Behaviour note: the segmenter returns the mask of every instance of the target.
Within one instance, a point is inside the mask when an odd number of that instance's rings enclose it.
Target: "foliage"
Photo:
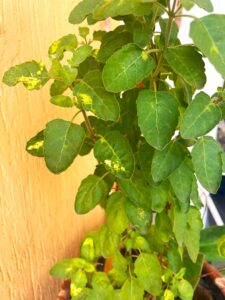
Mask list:
[[[50,81],[50,102],[55,105],[68,108],[72,111],[71,120],[54,119],[48,122],[45,128],[28,141],[26,149],[30,154],[43,158],[50,171],[57,174],[67,169],[78,155],[88,155],[92,150],[97,162],[96,170],[81,182],[75,201],[75,211],[79,214],[87,213],[99,204],[106,209],[106,223],[96,232],[89,233],[82,243],[79,258],[67,259],[57,263],[49,272],[55,276],[71,279],[71,295],[73,300],[118,299],[129,300],[158,299],[171,300],[175,299],[191,300],[201,271],[204,253],[208,259],[221,258],[224,253],[224,228],[203,230],[200,213],[201,203],[198,193],[197,179],[210,193],[216,193],[221,180],[224,158],[223,151],[214,139],[205,135],[224,117],[225,92],[221,86],[213,96],[197,91],[205,86],[206,78],[203,56],[207,57],[225,79],[225,15],[212,14],[192,21],[189,32],[194,44],[182,45],[178,37],[177,17],[181,17],[182,7],[189,9],[196,5],[209,12],[214,11],[210,0],[181,0],[178,8],[175,0],[83,0],[70,12],[69,21],[73,24],[78,24],[87,19],[89,25],[110,17],[119,25],[109,32],[97,31],[91,34],[88,27],[79,27],[79,37],[69,34],[52,43],[48,52],[51,66],[48,71],[42,62],[30,61],[10,68],[3,77],[3,82],[11,87],[20,82],[29,90],[37,90]],[[112,260],[112,268],[106,273],[99,271],[99,256]],[[74,120],[79,112],[83,114],[84,122],[78,125]],[[215,233],[213,240],[209,240],[210,233]]]

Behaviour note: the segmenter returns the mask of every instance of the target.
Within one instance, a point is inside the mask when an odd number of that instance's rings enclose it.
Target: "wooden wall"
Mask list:
[[[0,83],[1,100],[0,105],[0,242],[0,299],[15,300],[55,300],[58,289],[59,282],[48,275],[48,271],[52,264],[62,258],[74,256],[79,252],[79,244],[85,232],[96,227],[103,221],[103,215],[99,208],[87,216],[76,216],[73,209],[75,193],[82,178],[93,170],[94,164],[93,158],[79,158],[68,171],[57,176],[50,173],[45,166],[43,160],[29,156],[25,150],[26,141],[44,127],[50,119],[60,117],[70,119],[74,112],[55,107],[49,104],[49,98],[48,85],[42,91],[28,92],[21,86],[10,88]],[[70,0],[0,0],[0,77],[11,66],[31,59],[42,60],[48,64],[47,53],[50,43],[67,33],[75,32],[75,27],[67,22],[68,14],[78,1]]]

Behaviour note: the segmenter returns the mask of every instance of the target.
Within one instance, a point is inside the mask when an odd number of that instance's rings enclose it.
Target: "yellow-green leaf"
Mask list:
[[[93,112],[96,116],[104,120],[108,120],[115,121],[119,119],[120,110],[118,102],[114,94],[107,92],[104,88],[102,81],[102,75],[100,71],[96,70],[87,73],[74,88],[73,93],[77,99],[77,106],[84,110]]]
[[[37,90],[41,88],[49,79],[49,76],[47,71],[45,67],[42,62],[37,62],[33,60],[33,61],[26,62],[16,66],[12,67],[7,71],[4,74],[3,78],[3,82],[9,86],[15,86],[16,84],[21,82],[28,90]]]
[[[76,36],[73,34],[69,34],[65,36],[64,36],[56,41],[52,43],[52,44],[49,49],[48,53],[50,58],[60,60],[64,57],[64,52],[66,51],[73,52],[73,51],[77,46],[78,43],[77,40]]]
[[[100,139],[95,143],[94,150],[94,154],[97,160],[102,161],[107,169],[111,171],[115,175],[121,178],[130,178],[134,171],[134,156],[131,148],[128,142],[124,136],[118,131],[111,131],[100,137]]]
[[[26,151],[30,154],[34,156],[40,157],[44,157],[44,130],[42,130],[36,135],[30,139],[27,143],[26,147]]]
[[[136,260],[134,264],[134,272],[137,276],[138,280],[143,286],[146,291],[155,296],[160,294],[161,290],[162,283],[161,276],[161,267],[159,262],[156,256],[152,254],[142,253],[141,253]]]
[[[69,96],[61,95],[55,95],[57,96],[53,96],[50,100],[51,103],[58,106],[63,107],[72,107],[76,104],[75,103],[74,99],[70,98]]]
[[[144,290],[141,284],[136,278],[132,276],[132,277],[127,279],[121,289],[120,296],[119,300],[143,300]]]

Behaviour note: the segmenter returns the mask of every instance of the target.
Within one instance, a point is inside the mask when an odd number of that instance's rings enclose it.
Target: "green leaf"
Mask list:
[[[152,58],[144,51],[139,49],[136,45],[132,44],[128,44],[119,50],[114,53],[107,61],[103,69],[103,82],[106,90],[115,93],[132,89],[140,82],[144,79],[149,76],[152,71],[154,67],[154,62]]]
[[[78,66],[83,62],[91,55],[93,48],[89,45],[82,45],[73,52],[73,55],[71,59],[67,61],[70,62],[68,63],[74,67],[76,67]]]
[[[121,289],[120,296],[120,300],[143,300],[144,290],[142,286],[138,280],[135,277],[131,276],[131,277],[127,279]]]
[[[113,31],[105,34],[102,40],[102,43],[98,53],[97,54],[97,59],[98,61],[103,63],[116,51],[128,43],[132,42],[132,35],[128,32],[123,32]]]
[[[80,252],[80,256],[88,261],[93,261],[95,257],[94,241],[92,237],[86,237],[82,243],[81,245]]]
[[[143,253],[141,253],[134,263],[134,272],[137,276],[138,280],[143,286],[146,291],[155,296],[160,294],[161,290],[162,283],[161,276],[161,267],[159,262],[156,256],[151,254]]]
[[[171,94],[167,92],[152,92],[148,90],[144,90],[139,93],[137,104],[138,122],[142,133],[145,138],[150,145],[157,149],[163,149],[169,142],[175,131],[178,121],[179,114],[178,109],[178,105],[175,98]]]
[[[190,10],[194,5],[194,4],[193,0],[181,0],[181,3],[183,7],[187,10]]]
[[[73,276],[70,285],[70,294],[72,297],[76,297],[81,295],[83,291],[86,286],[87,282],[88,282],[87,277],[84,271],[82,270],[78,270]]]
[[[47,71],[45,67],[42,62],[37,62],[33,60],[33,61],[26,62],[19,65],[14,66],[4,73],[3,80],[3,82],[9,86],[14,86],[18,83],[22,82],[25,87],[29,90],[37,90],[41,88],[49,79],[49,76]]]
[[[106,300],[110,299],[114,300],[116,299],[115,297],[116,295],[114,290],[112,286],[106,273],[102,272],[95,272],[92,279],[92,284],[93,288],[90,292],[89,296],[85,299],[88,300]]]
[[[200,89],[205,85],[206,81],[204,62],[201,55],[196,51],[194,47],[188,46],[182,46],[184,45],[172,48],[168,48],[164,54],[165,57],[168,63],[175,73],[182,77],[187,83],[196,88]]]
[[[122,16],[127,15],[134,14],[132,15],[138,16],[149,15],[150,12],[152,7],[151,3],[142,3],[141,4],[139,0],[133,0],[128,2],[125,0],[108,0],[107,2],[103,1],[101,1],[99,5],[95,8],[94,13],[94,18],[99,20],[100,19],[104,19],[108,17]]]
[[[192,285],[195,290],[196,287],[201,277],[202,268],[205,258],[202,254],[199,254],[196,262],[194,264],[192,261],[186,251],[184,251],[183,256],[183,265],[185,269],[185,272],[184,279],[188,280]]]
[[[90,153],[90,152],[93,148],[94,146],[94,142],[91,138],[87,137],[86,137],[79,152],[80,157],[81,156],[84,156]]]
[[[211,130],[217,125],[221,118],[221,112],[219,108],[215,103],[211,101],[211,99],[208,95],[203,92],[199,92],[201,93],[197,94],[193,102],[189,105],[184,114],[181,122],[180,129],[181,136],[185,139],[189,139],[198,137],[203,135],[207,133]]]
[[[137,111],[136,104],[137,94],[138,94],[137,90],[131,90],[124,93],[122,98],[120,102],[120,116],[119,123],[115,124],[117,129],[121,131],[120,132],[126,136],[134,152],[138,151],[137,150],[140,136],[140,130],[138,125],[137,116]]]
[[[150,188],[144,180],[138,174],[134,174],[130,179],[120,179],[119,182],[120,187],[125,191],[128,196],[130,201],[135,205],[149,211],[151,210]]]
[[[117,259],[121,257],[118,257],[121,255],[119,251],[120,237],[120,235],[119,235],[114,232],[110,231],[110,230],[107,225],[103,225],[98,235],[99,240],[100,252],[101,255],[106,258],[108,257],[110,258],[114,257],[114,259],[117,255]]]
[[[199,209],[203,207],[202,201],[199,195],[198,186],[196,176],[193,177],[192,187],[191,194],[190,196],[191,200],[195,206],[196,207]]]
[[[225,78],[225,40],[224,36],[225,20],[225,15],[213,14],[195,20],[191,23],[190,32],[190,36],[196,45],[215,67],[220,74]]]
[[[64,36],[58,40],[53,43],[50,47],[48,51],[49,56],[51,59],[55,59],[60,60],[64,57],[64,53],[65,51],[74,52],[72,51],[76,48],[78,43],[77,40],[76,36],[73,34],[69,34],[65,36]]]
[[[70,166],[77,155],[83,143],[85,137],[85,133],[84,129],[80,126],[64,120],[59,119],[55,119],[46,124],[46,128],[44,132],[44,150],[45,160],[46,164],[50,171],[57,174],[65,170]]]
[[[181,260],[181,255],[178,248],[178,244],[173,240],[171,239],[168,244],[167,256],[169,265],[167,266],[175,273],[177,273],[181,268],[182,263]]]
[[[162,211],[164,212],[159,213],[156,215],[155,224],[155,228],[157,236],[165,243],[168,243],[170,239],[172,233],[171,222],[169,217],[167,213],[168,212]]]
[[[58,106],[63,107],[72,107],[76,104],[75,103],[74,99],[71,99],[70,97],[62,95],[55,95],[57,96],[53,96],[50,100],[51,103]]]
[[[184,147],[177,141],[171,141],[170,143],[164,150],[160,151],[161,150],[156,150],[153,157],[151,170],[152,172],[153,180],[156,182],[163,180],[169,176],[176,168],[178,168],[181,163],[185,158],[186,155]]]
[[[224,257],[220,257],[222,256],[218,253],[218,243],[221,236],[225,235],[225,226],[210,226],[201,230],[200,247],[200,252],[204,254],[207,261],[214,262],[224,261]]]
[[[167,18],[160,18],[159,23],[161,29],[160,40],[160,46],[164,47],[167,37],[167,30],[169,22],[169,19]],[[179,29],[176,23],[177,22],[173,22],[172,24],[170,37],[169,40],[169,45],[176,45],[180,43],[177,43],[178,39],[178,35]]]
[[[93,209],[96,205],[103,201],[107,196],[109,191],[109,189],[103,178],[99,177],[95,175],[90,175],[83,180],[82,180],[81,184],[78,190],[75,201],[75,211],[79,214],[84,214],[88,212]]]
[[[150,28],[150,24],[145,22],[140,22],[136,21],[133,26],[133,36],[134,44],[141,48],[145,48],[146,46],[149,42],[152,36],[152,32]]]
[[[87,73],[93,70],[95,70],[99,69],[100,65],[99,64],[94,57],[91,56],[87,58],[84,62],[79,65],[78,70],[78,76],[79,78],[83,78]]]
[[[146,233],[151,223],[152,217],[151,212],[145,210],[139,206],[134,205],[134,204],[129,201],[126,201],[125,206],[125,210],[127,215],[133,226],[139,230],[141,232]]]
[[[102,81],[101,74],[98,70],[93,70],[95,71],[88,72],[80,82],[75,87],[73,91],[74,94],[77,98],[77,105],[84,110],[93,112],[96,116],[104,120],[110,120],[114,121],[118,120],[119,116],[119,105],[115,95],[105,91]]]
[[[108,286],[107,288],[100,288],[102,289],[96,288],[92,289],[88,295],[85,299],[86,300],[109,300],[107,299],[117,300],[115,299],[119,297],[116,296],[116,293],[112,286]]]
[[[74,259],[65,259],[58,262],[52,267],[50,271],[50,275],[61,278],[70,278],[73,273],[74,271],[75,273],[76,267],[74,265]]]
[[[134,171],[134,156],[131,148],[129,144],[125,138],[117,131],[108,132],[103,136],[95,143],[94,150],[94,155],[97,160],[101,161],[105,164],[106,168],[110,170],[112,173],[120,178],[130,178]]]
[[[178,296],[179,296],[181,300],[192,300],[194,295],[194,290],[192,286],[187,280],[183,279],[180,281],[179,282],[177,288],[178,292]]]
[[[103,164],[98,164],[95,169],[94,174],[100,177],[104,177],[104,180],[107,184],[110,190],[113,186],[115,181],[115,176],[113,174],[109,173]]]
[[[217,142],[211,137],[206,137],[206,136],[199,139],[195,145],[192,151],[192,159],[196,173],[198,179],[203,186],[211,193],[216,193],[220,185],[222,177],[222,163],[221,154],[222,150]]]
[[[93,40],[96,41],[102,41],[104,36],[108,33],[107,32],[103,30],[97,30],[93,32]]]
[[[222,166],[222,171],[224,174],[225,170],[225,153],[223,152],[221,152]]]
[[[197,5],[201,8],[207,11],[208,12],[213,12],[213,6],[210,0],[181,0],[181,2],[185,9],[190,10],[193,6],[194,5],[196,4]]]
[[[34,156],[40,157],[44,157],[44,146],[43,148],[44,142],[44,130],[43,130],[29,140],[26,145],[26,151],[30,154]]]
[[[221,236],[218,242],[217,249],[218,249],[218,253],[219,253],[221,257],[225,258],[225,235]]]
[[[93,273],[95,271],[95,267],[84,259],[80,258],[72,258],[70,259],[64,259],[58,262],[52,267],[50,271],[50,275],[62,278],[71,278],[77,269],[85,269],[83,270],[89,273]]]
[[[110,230],[115,232],[119,234],[123,233],[127,227],[129,221],[126,214],[125,210],[125,206],[126,198],[122,192],[114,192],[107,200],[106,214],[107,220],[107,225],[109,226]]]
[[[152,184],[151,186],[150,195],[151,193],[152,210],[159,213],[163,211],[167,203],[169,195],[170,186],[168,181],[166,180],[159,184]]]
[[[79,35],[85,39],[89,33],[89,31],[90,31],[88,27],[80,27],[78,28],[79,32]]]
[[[125,281],[128,277],[127,273],[121,270],[118,270],[114,268],[112,268],[108,273],[108,275],[112,284],[114,285],[112,286],[121,286],[123,285]]]
[[[187,223],[187,225],[184,236],[184,243],[187,249],[189,255],[192,261],[195,263],[197,259],[199,253],[200,241],[200,232],[202,228],[202,221],[201,216],[199,210],[193,207],[190,207],[188,214]]]
[[[144,139],[143,141],[139,147],[138,152],[138,157],[140,165],[141,168],[145,178],[148,182],[152,182],[152,178],[151,169],[152,160],[154,152],[154,148],[152,148]]]
[[[94,274],[92,280],[92,284],[93,288],[100,288],[98,289],[106,288],[110,286],[110,281],[106,273],[102,272],[98,272]]]
[[[184,238],[184,236],[187,224],[187,213],[182,212],[179,207],[175,206],[174,205],[173,214],[173,231],[175,235],[176,240],[179,246],[182,246]]]
[[[68,87],[68,86],[65,82],[58,80],[54,80],[54,81],[51,86],[50,89],[50,94],[53,98],[53,96],[61,95]]]
[[[88,296],[90,293],[91,289],[89,288],[82,288],[80,291],[80,292],[77,296],[73,297],[71,297],[71,300],[86,300]]]
[[[76,78],[78,73],[78,70],[75,68],[71,68],[68,66],[67,65],[63,66],[61,64],[58,60],[53,60],[52,62],[52,66],[49,73],[52,78],[58,80],[58,81],[62,81],[68,86],[70,86]]]
[[[133,239],[133,243],[132,248],[135,249],[139,250],[140,251],[148,251],[150,250],[150,246],[148,242],[145,237],[144,237],[140,235],[139,235]]]
[[[175,194],[178,199],[179,204],[182,211],[188,211],[190,204],[190,196],[191,194],[194,177],[194,173],[191,161],[189,159],[185,159],[175,171],[171,174],[169,178],[170,182]]]
[[[78,3],[71,12],[69,16],[69,22],[73,24],[78,24],[82,22],[88,15],[92,13],[95,7],[100,3],[101,3],[101,0],[83,0]]]
[[[207,11],[208,12],[213,12],[213,6],[211,2],[211,0],[193,0],[195,3],[197,5],[201,8]]]

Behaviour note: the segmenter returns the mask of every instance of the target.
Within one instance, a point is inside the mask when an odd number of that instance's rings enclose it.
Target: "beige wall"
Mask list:
[[[52,174],[46,169],[43,160],[29,156],[24,150],[26,141],[44,127],[48,120],[59,117],[70,118],[73,112],[55,107],[49,104],[48,86],[41,91],[28,92],[21,86],[10,88],[0,83],[1,100],[0,105],[0,208],[0,298],[7,300],[43,300],[56,300],[59,282],[48,275],[48,271],[51,265],[59,259],[76,255],[78,251],[79,243],[85,232],[103,221],[103,217],[99,210],[88,216],[76,216],[73,210],[74,197],[80,180],[93,168],[93,160],[89,158],[79,158],[68,171],[57,176]],[[35,58],[47,62],[47,51],[50,43],[66,33],[74,32],[74,26],[68,24],[67,19],[69,13],[77,1],[71,0],[0,0],[0,76],[2,77],[4,71],[11,66]]]

